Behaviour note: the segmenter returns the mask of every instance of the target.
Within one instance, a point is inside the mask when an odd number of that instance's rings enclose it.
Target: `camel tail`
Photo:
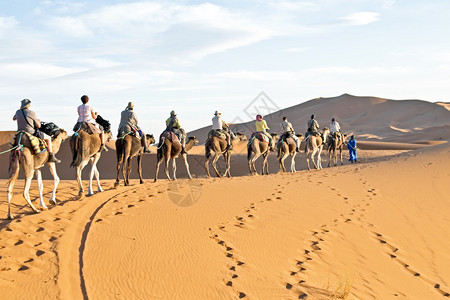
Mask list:
[[[10,156],[9,167],[9,171],[8,169],[9,175],[9,180],[8,178],[7,183],[9,186],[10,182],[15,181],[18,177],[19,173],[20,159],[21,152],[20,150],[16,150],[12,152]]]
[[[75,167],[79,164],[80,158],[80,156],[78,152],[80,144],[81,144],[81,139],[78,135],[74,135],[71,139],[71,145],[72,157],[73,159],[70,165],[70,167]]]
[[[205,153],[206,159],[209,159],[210,158],[212,153],[211,154],[211,150],[208,144],[205,144]]]

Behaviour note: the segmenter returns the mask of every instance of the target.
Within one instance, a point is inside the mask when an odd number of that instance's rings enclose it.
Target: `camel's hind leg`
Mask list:
[[[44,202],[43,197],[43,190],[44,188],[42,180],[42,174],[40,170],[40,169],[35,170],[35,171],[37,182],[39,194],[40,206],[41,209],[47,209],[47,207]]]
[[[91,168],[89,178],[88,197],[94,194],[92,186],[92,182],[95,175],[98,189],[98,192],[103,192],[103,190],[101,187],[100,181],[99,178],[99,173],[96,167],[96,165],[100,157],[100,153],[97,153],[89,160],[91,165]]]
[[[79,192],[78,194],[80,200],[83,196],[84,192],[84,188],[82,183],[81,176],[83,168],[87,165],[88,161],[81,161],[80,165],[77,166],[76,171],[76,177],[79,188]]]
[[[132,167],[131,162],[132,164],[132,158],[130,155],[127,160],[127,166],[126,179],[125,181],[127,186],[129,186],[130,185],[129,180]]]
[[[31,202],[29,192],[31,184],[33,171],[32,170],[30,175],[30,172],[25,172],[25,185],[23,195],[25,199],[30,206],[34,212],[38,213],[41,211],[37,209],[36,209],[34,205]]]
[[[297,172],[296,169],[295,162],[296,152],[294,151],[292,156],[291,159],[291,171],[292,173]]]
[[[317,149],[313,149],[312,153],[311,154],[311,160],[313,164],[315,169],[318,169],[318,166],[314,158],[315,158],[316,152],[317,154]]]
[[[222,177],[218,171],[217,168],[216,164],[221,155],[218,153],[216,153],[213,159],[212,164],[212,165],[217,177]]]
[[[176,167],[177,169],[176,162],[176,158],[172,158],[172,164],[173,176],[173,180],[177,180],[176,175]]]
[[[255,175],[259,175],[256,169],[255,163],[257,159],[258,159],[260,155],[261,157],[261,153],[258,151],[257,150],[254,154],[253,158],[251,160],[252,171],[250,172]]]
[[[231,162],[230,164],[231,158],[231,154],[229,150],[224,154],[224,158],[226,165],[226,170],[223,176],[226,176],[228,173],[228,177],[231,178],[230,170],[231,166]]]
[[[263,156],[263,164],[262,175],[269,175],[268,164],[269,149]]]
[[[51,173],[54,179],[54,185],[51,197],[49,201],[50,204],[56,205],[56,191],[60,181],[60,179],[56,171],[56,167],[55,163],[48,163],[48,166]]]
[[[317,158],[317,163],[318,169],[322,169],[322,165],[321,154],[322,148],[319,148]]]
[[[156,164],[156,170],[154,182],[156,182],[158,177],[159,169],[160,165],[162,161],[162,158],[158,160]]]
[[[285,160],[289,155],[289,153],[287,152],[283,152],[282,156],[279,160],[280,166],[280,171],[285,172],[286,172],[285,164]],[[292,167],[291,168],[292,170]]]
[[[116,180],[114,184],[114,187],[116,187],[120,185],[120,171],[122,167],[123,169],[123,154],[118,152],[120,151],[119,150],[115,150],[118,151],[117,156],[117,173]]]
[[[13,178],[12,177],[8,183],[7,191],[8,209],[7,218],[10,220],[14,219],[13,218],[12,213],[11,215],[11,210],[10,205],[11,207],[11,201],[13,196],[13,192],[15,181],[17,179]]]
[[[138,172],[139,177],[140,181],[140,184],[143,184],[144,183],[142,175],[142,154],[140,154],[137,156]]]

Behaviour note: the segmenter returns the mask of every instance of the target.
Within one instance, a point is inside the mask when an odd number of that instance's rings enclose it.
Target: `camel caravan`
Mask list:
[[[56,165],[61,162],[56,156],[63,142],[69,138],[72,157],[71,165],[75,170],[75,178],[79,187],[78,198],[84,198],[84,190],[81,177],[83,168],[90,163],[88,196],[94,194],[92,183],[95,176],[98,193],[103,191],[97,166],[103,152],[108,151],[106,145],[112,138],[111,124],[95,112],[89,102],[89,97],[84,94],[81,98],[82,104],[77,108],[78,119],[73,129],[74,134],[69,137],[66,131],[51,123],[41,122],[30,109],[31,101],[27,99],[22,100],[21,106],[12,119],[18,123],[18,129],[10,144],[9,177],[7,182],[8,220],[13,218],[10,207],[13,196],[13,189],[21,168],[25,176],[25,184],[23,196],[34,212],[38,213],[41,209],[47,209],[43,199],[43,186],[41,169],[46,163],[54,179],[53,189],[49,203],[56,205],[56,190],[60,180],[57,174]],[[308,130],[305,135],[295,133],[291,123],[284,116],[279,133],[269,133],[269,127],[261,115],[256,116],[255,130],[248,139],[241,131],[234,133],[222,118],[220,112],[216,111],[212,120],[212,128],[208,133],[205,145],[205,155],[204,166],[207,176],[211,178],[210,169],[211,165],[217,177],[231,177],[231,157],[234,147],[239,145],[246,146],[248,165],[250,175],[259,175],[254,163],[262,156],[262,168],[261,175],[269,175],[268,157],[271,151],[276,153],[280,172],[286,172],[285,161],[290,156],[290,172],[297,172],[295,165],[295,156],[304,149],[308,171],[310,159],[317,170],[322,168],[321,153],[324,148],[328,151],[329,159],[328,168],[333,163],[336,167],[339,153],[341,165],[343,164],[342,154],[346,141],[346,135],[342,134],[338,123],[333,118],[329,128],[320,129],[313,114],[307,124]],[[133,158],[137,158],[139,182],[144,183],[142,172],[142,161],[143,155],[150,152],[150,145],[156,145],[155,183],[158,179],[160,164],[164,161],[164,172],[168,180],[177,180],[176,171],[176,158],[181,157],[184,163],[189,180],[193,177],[190,171],[187,154],[200,141],[194,136],[186,136],[175,111],[171,111],[170,116],[165,122],[166,128],[161,134],[157,144],[154,135],[144,133],[139,127],[133,103],[129,102],[126,108],[121,113],[121,118],[115,143],[117,162],[117,175],[114,185],[116,189],[120,184],[120,173],[122,173],[124,186],[130,185],[131,162]],[[39,195],[39,208],[34,207],[29,192],[34,172],[38,183]],[[225,169],[222,173],[217,165],[219,158],[223,157]],[[169,173],[169,163],[172,159],[172,177]],[[355,154],[356,144],[353,139],[352,150]],[[304,142],[304,148],[299,147]]]

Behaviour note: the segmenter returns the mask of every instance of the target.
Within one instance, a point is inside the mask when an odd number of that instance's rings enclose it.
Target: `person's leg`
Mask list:
[[[47,145],[48,154],[49,152],[48,162],[60,163],[61,161],[55,157],[55,156],[53,152],[51,137],[46,134],[42,132],[39,132],[39,138],[43,139],[46,143]]]
[[[292,134],[292,138],[293,138],[296,144],[296,152],[298,152],[300,147],[299,140],[299,138],[294,134]]]

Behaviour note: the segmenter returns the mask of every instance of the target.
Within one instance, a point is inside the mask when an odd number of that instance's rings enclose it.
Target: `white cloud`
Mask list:
[[[18,23],[15,17],[0,17],[0,33],[2,33],[2,31],[8,30],[12,28],[16,25],[18,24]]]
[[[379,20],[379,14],[375,12],[357,12],[344,17],[339,18],[345,21],[345,25],[355,26],[366,25],[375,22]]]

